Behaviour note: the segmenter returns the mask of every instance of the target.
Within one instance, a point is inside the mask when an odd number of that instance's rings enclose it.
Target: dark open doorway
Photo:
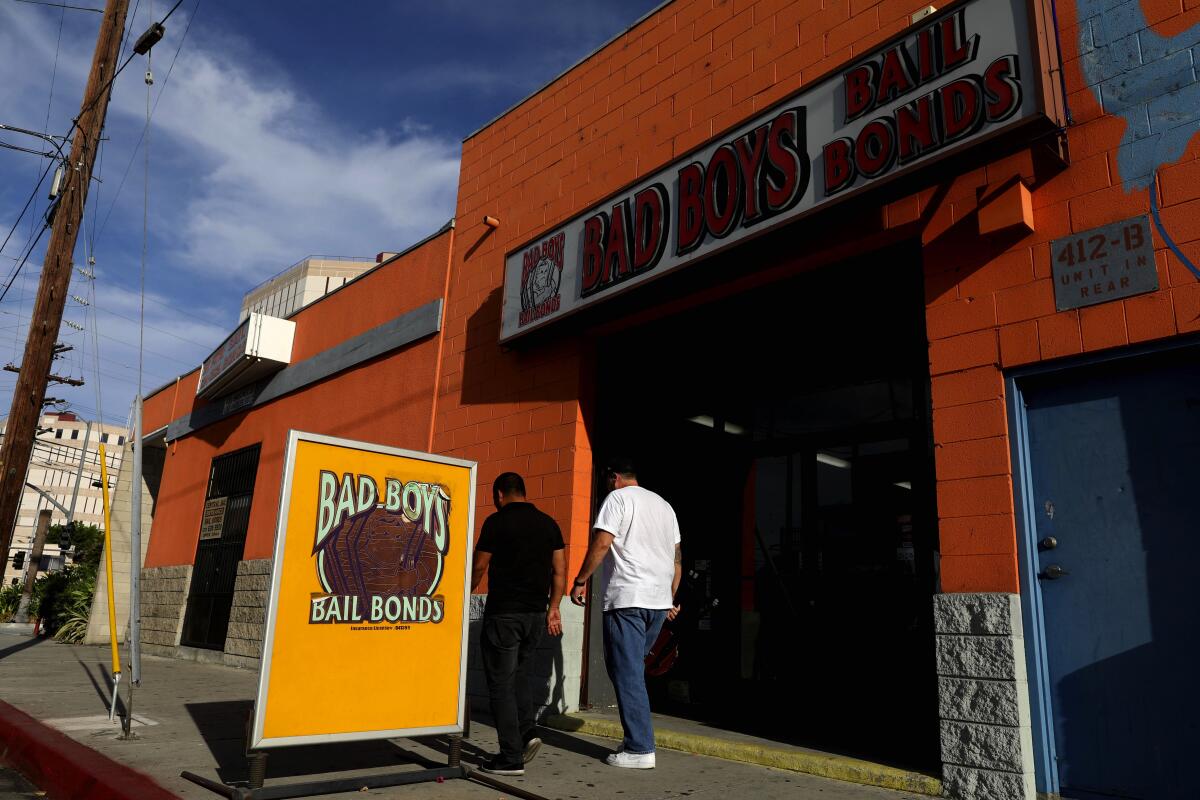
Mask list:
[[[666,675],[650,679],[654,709],[766,736],[915,768],[936,769],[938,760],[937,707],[930,597],[936,588],[936,517],[928,400],[928,366],[919,253],[899,247],[853,263],[840,264],[615,334],[598,343],[594,449],[598,460],[619,453],[637,461],[641,484],[663,495],[675,508],[683,531],[685,570],[696,574],[684,590],[685,602],[702,612],[682,619],[679,660]],[[589,675],[589,701],[603,696],[603,669],[593,646]]]
[[[224,648],[229,625],[238,564],[243,555],[261,445],[255,445],[213,458],[181,638],[181,645],[220,650]]]

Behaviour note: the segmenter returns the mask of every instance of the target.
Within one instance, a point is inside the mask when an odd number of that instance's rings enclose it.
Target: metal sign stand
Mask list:
[[[189,771],[181,772],[182,777],[230,800],[280,800],[412,784],[462,779],[495,789],[522,800],[548,800],[542,796],[507,784],[461,764],[462,741],[470,735],[470,710],[468,704],[464,717],[463,735],[450,735],[447,766],[393,773],[345,778],[339,778],[269,787],[264,786],[268,752],[263,750],[246,750],[248,780],[246,786],[235,786],[214,781]],[[248,720],[246,742],[250,741],[251,716]]]

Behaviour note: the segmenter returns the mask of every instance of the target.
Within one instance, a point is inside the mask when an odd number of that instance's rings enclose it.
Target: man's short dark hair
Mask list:
[[[637,475],[636,469],[633,460],[627,457],[612,457],[606,463],[606,473],[616,474],[628,479],[636,479]]]
[[[525,485],[522,477],[518,474],[514,472],[506,472],[499,475],[495,480],[493,484],[493,493],[505,497],[517,496],[524,497],[526,493]]]

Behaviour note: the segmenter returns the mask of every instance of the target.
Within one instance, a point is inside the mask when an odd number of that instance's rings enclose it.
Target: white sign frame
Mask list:
[[[343,438],[292,430],[288,434],[284,457],[285,471],[283,476],[272,563],[272,575],[266,615],[256,697],[254,702],[249,745],[250,749],[412,737],[445,734],[461,734],[464,730],[466,710],[466,685],[470,616],[471,578],[475,523],[475,497],[478,467],[477,462]],[[270,667],[283,563],[282,557],[286,533],[297,444],[302,441],[344,447],[454,466],[470,468],[470,487],[466,535],[461,537],[466,573],[463,590],[461,653],[458,687],[458,717],[455,725],[281,737],[265,738],[264,731],[266,702],[269,692]]]

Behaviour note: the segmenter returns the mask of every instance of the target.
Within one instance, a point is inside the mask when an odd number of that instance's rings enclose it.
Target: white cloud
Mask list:
[[[151,130],[151,283],[159,288],[146,305],[145,389],[198,363],[233,328],[242,292],[308,254],[369,255],[382,250],[396,251],[434,231],[453,215],[460,147],[458,140],[438,135],[398,107],[393,128],[365,130],[351,118],[332,116],[294,86],[278,66],[255,64],[253,52],[190,32],[167,83],[167,71],[187,21],[182,8],[172,18],[166,39],[154,50],[155,93],[162,92]],[[50,10],[6,3],[0,9],[0,121],[39,129],[45,118],[50,65],[59,51],[50,130],[64,133],[82,94],[96,30],[94,14],[68,13],[61,46],[56,49],[59,15]],[[104,412],[124,417],[136,385],[138,296],[134,291],[141,246],[142,157],[139,153],[98,248],[100,350]],[[136,58],[117,81],[108,117],[105,174],[99,211],[102,220],[145,121],[144,59]],[[0,238],[5,234],[31,189],[36,158],[0,150]],[[22,317],[17,286],[1,308],[0,354],[19,361],[33,283],[29,283]],[[82,352],[83,336],[64,326],[62,339],[79,347],[62,365],[83,372],[90,384],[74,391],[58,387],[52,394],[76,398],[81,409],[96,406],[91,352]],[[13,381],[7,372],[0,375],[0,405],[7,409]],[[69,303],[67,319],[85,323],[83,310]],[[0,273],[7,272],[13,262],[2,259]],[[4,253],[15,254],[21,235]],[[72,291],[87,287],[77,279]],[[218,302],[219,308],[196,308]]]
[[[220,276],[243,276],[247,287],[309,253],[371,255],[380,250],[395,250],[434,231],[453,214],[459,155],[459,143],[418,130],[410,120],[397,119],[397,131],[361,130],[352,119],[332,119],[286,83],[271,83],[258,72],[215,51],[189,47],[183,50],[155,115],[151,137],[199,177],[196,193],[178,206],[171,224],[177,240],[170,248],[186,268]],[[136,120],[144,114],[144,94],[127,85],[114,98],[115,110]]]

